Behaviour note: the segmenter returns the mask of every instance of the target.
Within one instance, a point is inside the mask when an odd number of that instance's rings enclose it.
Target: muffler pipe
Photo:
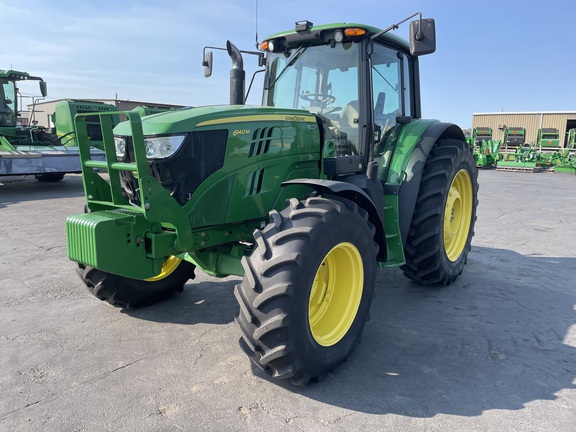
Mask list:
[[[244,105],[245,81],[245,72],[243,68],[243,59],[240,50],[233,44],[229,41],[227,41],[226,48],[232,62],[232,68],[230,71],[230,105]]]

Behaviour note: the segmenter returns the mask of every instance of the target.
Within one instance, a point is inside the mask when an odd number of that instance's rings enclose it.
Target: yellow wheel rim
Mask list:
[[[165,278],[174,272],[182,260],[175,256],[169,256],[163,264],[161,272],[157,275],[151,278],[143,279],[148,282],[153,282],[161,280]]]
[[[444,213],[444,245],[446,256],[450,261],[455,262],[461,255],[467,243],[472,214],[473,198],[472,182],[468,171],[462,169],[456,175],[453,180],[449,190]]]
[[[316,272],[309,299],[309,321],[312,334],[316,342],[322,346],[332,346],[339,342],[346,334],[354,322],[362,297],[364,278],[363,264],[361,255],[356,247],[350,243],[340,243],[327,254]]]

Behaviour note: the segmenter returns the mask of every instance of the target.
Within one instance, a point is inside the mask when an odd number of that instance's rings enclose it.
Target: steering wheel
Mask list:
[[[335,102],[336,98],[332,95],[327,95],[320,93],[304,93],[299,96],[302,100],[309,102],[313,106],[318,106],[323,109],[324,109],[331,105]]]

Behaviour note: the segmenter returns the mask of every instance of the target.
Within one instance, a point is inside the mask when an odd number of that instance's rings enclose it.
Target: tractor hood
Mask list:
[[[199,128],[224,128],[233,123],[268,121],[298,123],[315,123],[316,119],[309,111],[256,106],[224,105],[222,106],[212,106],[188,108],[175,111],[170,111],[149,116],[143,117],[142,122],[144,136],[179,134],[191,132]],[[129,122],[123,122],[114,128],[115,135],[127,136],[131,135]]]

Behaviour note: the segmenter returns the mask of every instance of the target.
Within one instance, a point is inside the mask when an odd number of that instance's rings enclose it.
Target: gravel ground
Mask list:
[[[322,381],[301,389],[269,378],[253,368],[237,344],[239,332],[232,320],[238,309],[232,292],[238,278],[219,280],[200,274],[182,293],[161,304],[135,311],[117,309],[92,297],[82,285],[66,255],[64,222],[67,215],[81,211],[84,200],[80,176],[73,175],[56,184],[44,184],[28,178],[0,178],[0,431],[384,431],[574,431],[576,426],[576,264],[575,242],[576,176],[544,173],[533,174],[480,171],[480,204],[473,248],[463,275],[448,288],[423,288],[406,280],[399,270],[379,271],[371,320],[366,326],[363,340],[349,360]]]

